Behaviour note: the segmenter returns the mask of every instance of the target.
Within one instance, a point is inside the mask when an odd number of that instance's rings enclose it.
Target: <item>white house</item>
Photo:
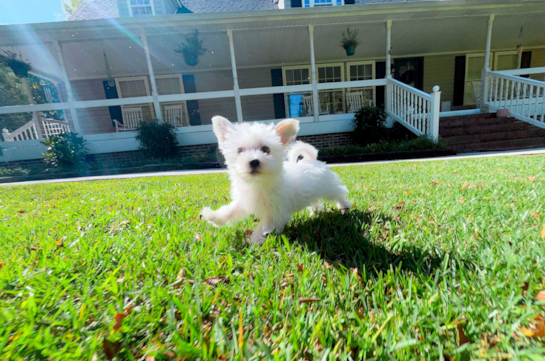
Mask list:
[[[65,22],[0,26],[0,50],[16,52],[31,64],[33,74],[54,85],[59,96],[44,104],[0,104],[0,115],[33,112],[34,116],[24,127],[4,130],[0,162],[40,159],[44,148],[39,139],[69,129],[85,136],[92,154],[134,151],[138,146],[132,130],[137,122],[156,118],[176,124],[180,145],[197,146],[215,143],[209,119],[218,113],[234,121],[267,121],[295,117],[301,120],[301,135],[321,135],[325,137],[350,131],[354,111],[366,104],[384,106],[391,119],[399,122],[415,133],[437,136],[443,120],[450,116],[507,108],[514,117],[544,129],[545,59],[545,0],[422,1],[310,0],[88,0]],[[175,52],[196,29],[206,51],[195,65],[189,65],[184,57]],[[359,31],[359,45],[351,57],[339,44],[342,34],[348,28]],[[48,120],[41,112],[61,110],[65,121]]]

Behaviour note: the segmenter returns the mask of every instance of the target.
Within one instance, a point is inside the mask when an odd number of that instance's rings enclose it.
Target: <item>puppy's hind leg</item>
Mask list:
[[[343,210],[341,211],[346,211],[350,209],[351,208],[351,204],[343,197],[338,200],[337,201],[337,205],[338,209]]]
[[[221,207],[215,211],[208,207],[206,207],[201,210],[200,217],[216,227],[222,226],[228,223],[233,224],[238,222],[245,218],[248,215],[245,209],[241,207],[239,203],[234,201],[229,204]]]
[[[313,216],[317,213],[318,213],[324,210],[323,202],[320,200],[311,204],[308,208],[311,216]]]

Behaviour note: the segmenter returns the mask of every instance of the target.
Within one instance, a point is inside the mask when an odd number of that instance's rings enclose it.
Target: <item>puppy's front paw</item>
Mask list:
[[[262,244],[266,241],[267,237],[268,234],[261,234],[260,232],[253,230],[248,230],[244,233],[246,242],[250,244]]]
[[[201,210],[200,214],[200,218],[201,220],[205,220],[209,223],[216,227],[220,227],[215,216],[216,212],[214,211],[209,207],[206,207]]]

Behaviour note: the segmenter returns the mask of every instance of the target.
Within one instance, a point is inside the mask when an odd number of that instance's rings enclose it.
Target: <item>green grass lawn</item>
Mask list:
[[[117,354],[117,360],[258,359],[340,360],[345,359],[521,359],[544,360],[545,338],[541,338],[545,302],[536,299],[545,284],[545,156],[514,157],[368,165],[335,168],[347,186],[354,209],[346,215],[332,210],[311,218],[307,213],[296,214],[282,236],[272,237],[262,246],[246,246],[242,233],[254,225],[251,218],[235,227],[216,229],[199,220],[199,211],[204,205],[215,208],[226,202],[230,194],[227,174],[220,174],[6,187],[0,188],[0,360],[107,360]]]

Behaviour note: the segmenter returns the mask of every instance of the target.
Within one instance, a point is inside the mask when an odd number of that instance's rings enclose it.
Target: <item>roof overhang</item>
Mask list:
[[[487,22],[490,14],[496,14],[492,43],[494,49],[515,50],[522,40],[524,47],[545,47],[545,0],[485,0],[479,1],[456,0],[385,3],[319,8],[306,8],[260,11],[170,15],[145,18],[126,18],[0,26],[0,50],[12,47],[26,56],[38,71],[61,77],[58,54],[54,41],[62,42],[70,79],[104,78],[103,48],[107,53],[114,76],[146,74],[147,65],[141,47],[140,34],[148,35],[154,68],[157,73],[181,72],[214,69],[230,69],[229,47],[226,30],[234,30],[237,67],[274,66],[309,63],[308,31],[304,29],[312,24],[315,28],[315,50],[317,62],[337,61],[347,57],[338,45],[341,33],[348,26],[359,29],[362,43],[354,58],[363,59],[385,58],[386,20],[392,20],[392,56],[451,53],[484,52]],[[209,51],[197,67],[187,68],[173,50],[180,42],[180,34],[190,32],[197,28],[207,39],[205,46]],[[521,26],[524,33],[521,41]]]
[[[138,35],[142,33],[153,34],[168,32],[175,28],[177,32],[191,31],[197,27],[203,32],[224,31],[228,29],[237,30],[249,30],[273,27],[292,27],[313,25],[321,26],[370,22],[399,21],[421,21],[427,19],[485,17],[492,14],[499,16],[545,15],[545,0],[485,0],[479,1],[467,0],[398,2],[331,7],[307,8],[255,11],[188,14],[182,14],[148,17],[107,19],[15,25],[0,25],[0,46],[21,45],[38,36],[41,43],[55,40],[66,41],[75,41],[87,38],[93,38],[98,35],[115,36]]]

